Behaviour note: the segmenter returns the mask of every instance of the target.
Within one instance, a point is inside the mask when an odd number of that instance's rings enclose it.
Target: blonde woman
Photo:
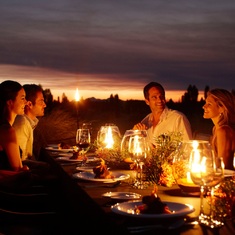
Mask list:
[[[203,118],[207,119],[211,119],[214,125],[213,130],[211,143],[216,155],[223,158],[226,169],[234,169],[233,162],[234,155],[235,149],[235,100],[234,95],[230,92],[224,89],[213,89],[208,92],[205,105],[203,106],[204,112]]]
[[[23,87],[17,81],[6,80],[0,84],[0,144],[0,170],[8,170],[17,172],[24,170],[28,170],[28,167],[23,165],[21,160],[19,144],[18,143],[15,130],[12,126],[17,114],[24,114],[24,109],[26,102],[25,95],[25,91]]]

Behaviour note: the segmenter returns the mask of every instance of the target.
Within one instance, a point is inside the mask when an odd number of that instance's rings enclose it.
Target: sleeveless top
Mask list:
[[[230,155],[229,160],[227,165],[224,166],[226,167],[224,168],[229,169],[233,170],[234,169],[233,164],[233,160],[235,153],[235,141],[233,138],[232,142],[233,140],[232,148],[229,154]],[[213,134],[211,142],[213,148],[217,157],[218,154],[217,139],[217,136],[215,130],[213,130]],[[235,135],[235,131],[231,126],[227,125],[222,125],[228,127],[229,127],[230,130],[234,133],[233,136]],[[220,127],[222,127],[221,125]]]
[[[12,170],[12,169],[9,162],[8,157],[5,151],[6,150],[1,150],[0,153],[0,169],[3,170]],[[3,122],[2,120],[1,125],[11,125],[8,122],[4,121]],[[22,151],[20,147],[19,146],[20,156],[21,158],[22,156]]]
[[[8,157],[5,151],[3,150],[1,151],[0,152],[0,169],[3,170],[3,169],[6,170],[12,170],[8,160]]]

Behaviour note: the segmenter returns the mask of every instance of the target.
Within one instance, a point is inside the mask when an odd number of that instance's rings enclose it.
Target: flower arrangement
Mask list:
[[[103,148],[105,149],[99,148],[97,148],[95,152],[96,153],[98,157],[103,158],[105,161],[110,162],[119,163],[123,161],[123,158],[122,157],[119,149],[111,149]]]
[[[169,187],[171,187],[174,183],[175,185],[175,181],[172,170],[172,161],[173,159],[172,154],[175,152],[182,141],[183,140],[181,132],[169,132],[159,136],[154,139],[156,144],[155,143],[155,147],[151,149],[151,156],[148,160],[147,158],[145,163],[146,169],[146,180],[152,183]]]
[[[234,219],[235,215],[235,176],[231,177],[225,177],[218,187],[215,188],[213,196],[207,196],[208,203],[211,204],[215,219],[219,220],[219,221],[227,219]]]
[[[120,139],[116,139],[114,144],[112,148],[107,148],[101,147],[98,143],[96,139],[93,144],[93,149],[94,149],[97,156],[103,159],[107,162],[111,163],[115,165],[116,164],[121,164],[119,163],[123,162],[123,156],[121,154],[120,150],[120,146],[121,140]]]

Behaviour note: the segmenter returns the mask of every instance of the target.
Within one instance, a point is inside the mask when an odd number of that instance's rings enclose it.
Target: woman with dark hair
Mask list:
[[[2,170],[21,171],[28,170],[28,167],[22,164],[19,145],[17,139],[15,130],[12,126],[17,115],[20,114],[24,114],[24,109],[26,102],[24,89],[21,84],[15,81],[7,80],[0,84],[0,144],[0,169]]]
[[[233,162],[235,150],[235,99],[234,95],[230,92],[224,89],[215,89],[208,91],[205,105],[203,106],[204,112],[203,118],[207,119],[211,119],[214,125],[213,129],[213,133],[211,143],[214,150],[216,156],[222,157],[225,165],[225,169],[234,169]]]

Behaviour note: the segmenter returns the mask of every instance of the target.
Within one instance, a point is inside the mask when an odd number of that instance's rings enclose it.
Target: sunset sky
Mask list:
[[[235,88],[235,0],[168,0],[43,0],[37,1],[31,0],[0,0],[0,82],[7,79],[16,80],[23,84],[30,83],[41,84],[44,89],[49,88],[55,99],[63,93],[71,100],[75,97],[76,87],[84,99],[90,97],[101,98],[107,98],[112,94],[118,94],[120,99],[143,99],[143,88],[149,81],[156,81],[162,84],[166,90],[167,97],[178,101],[190,84],[195,86],[202,92],[207,85],[211,88],[219,87],[231,90]]]

